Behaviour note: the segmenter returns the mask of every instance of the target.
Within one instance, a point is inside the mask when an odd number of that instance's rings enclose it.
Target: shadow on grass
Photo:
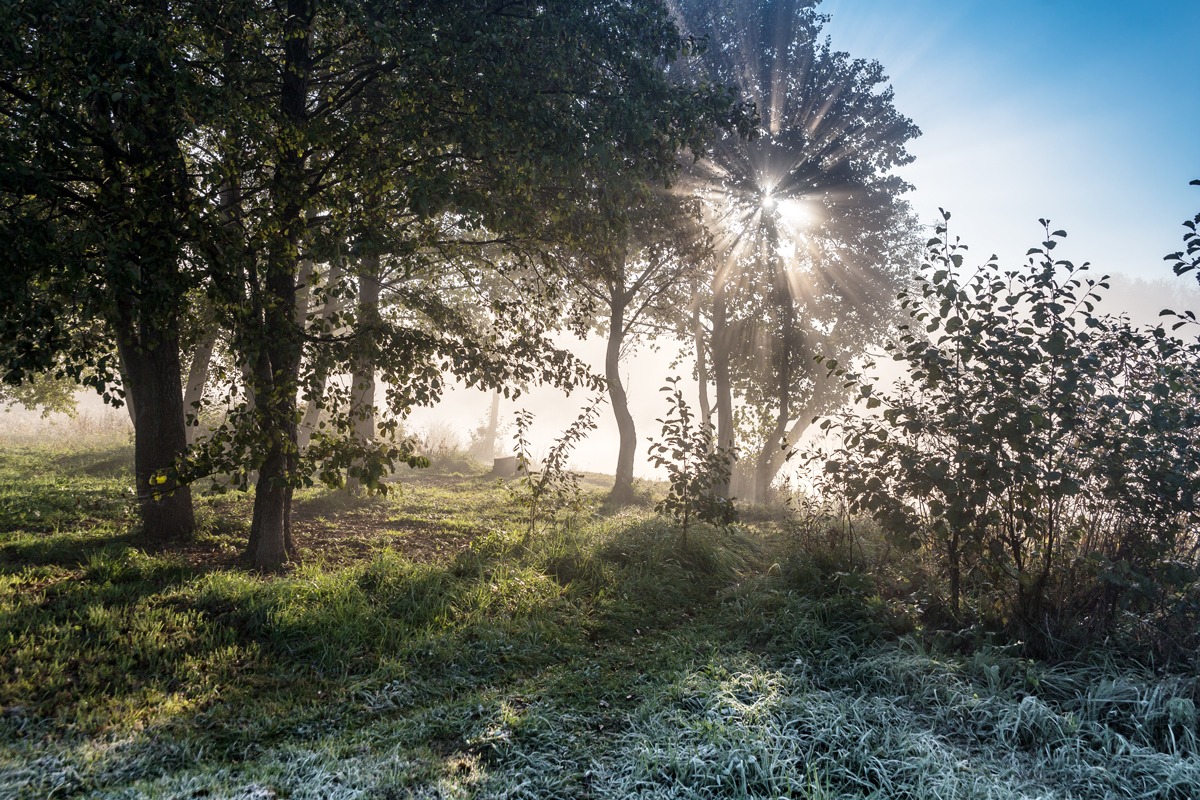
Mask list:
[[[99,478],[128,478],[132,476],[134,461],[133,447],[128,444],[114,445],[106,447],[75,452],[64,452],[53,457],[53,463],[64,474],[79,474]]]
[[[141,535],[137,531],[115,532],[111,528],[107,528],[80,532],[26,532],[17,539],[0,545],[0,572],[14,572],[29,566],[56,566],[71,569],[82,566],[98,554],[108,550],[141,545]]]
[[[319,490],[300,494],[293,500],[292,513],[299,518],[310,518],[323,517],[362,511],[371,511],[390,508],[391,504],[387,497],[379,495],[356,494],[350,491]]]

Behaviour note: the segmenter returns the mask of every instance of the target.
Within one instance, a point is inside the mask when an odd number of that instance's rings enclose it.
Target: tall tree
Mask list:
[[[796,441],[813,415],[838,395],[821,381],[813,360],[816,354],[852,359],[883,334],[893,317],[894,300],[913,251],[913,221],[900,195],[909,188],[891,171],[912,160],[905,146],[920,131],[896,110],[881,65],[834,51],[820,33],[826,18],[816,13],[812,0],[678,0],[674,7],[687,33],[708,39],[709,47],[676,70],[686,78],[735,84],[758,109],[762,125],[753,139],[721,135],[711,154],[688,171],[688,184],[704,201],[715,248],[706,306],[707,326],[688,326],[708,339],[697,348],[711,355],[719,444],[732,448],[736,438],[735,395],[743,397],[742,423],[756,431],[753,494],[760,502],[783,461],[783,443]]]
[[[5,377],[12,383],[53,367],[103,388],[119,380],[113,350],[119,352],[136,421],[138,486],[148,531],[184,535],[192,529],[190,496],[175,480],[224,470],[243,486],[256,477],[255,507],[247,556],[258,568],[276,569],[295,553],[290,521],[291,491],[318,476],[337,483],[350,471],[371,482],[389,465],[415,457],[406,447],[353,435],[350,413],[333,415],[336,430],[299,450],[297,400],[321,369],[343,371],[369,358],[386,370],[392,412],[437,398],[446,368],[476,384],[553,379],[569,382],[583,377],[568,355],[551,347],[542,319],[523,320],[509,301],[491,303],[488,316],[509,326],[464,326],[465,315],[444,297],[438,254],[448,241],[478,251],[499,245],[521,259],[595,238],[600,221],[588,220],[587,207],[605,167],[632,163],[665,177],[681,145],[699,146],[714,124],[733,117],[731,96],[721,89],[680,87],[665,80],[660,65],[685,45],[659,0],[431,2],[367,4],[345,0],[168,0],[120,3],[19,0],[0,7],[5,49],[0,59],[2,232],[14,246],[3,256],[13,280],[3,288]],[[227,424],[200,443],[180,477],[173,469],[185,451],[178,319],[194,287],[202,287],[227,334],[244,386]],[[311,270],[331,271],[335,250],[368,230],[375,238],[365,257],[402,278],[381,284],[378,319],[372,319],[362,271],[348,270],[345,289],[364,301],[356,315],[315,325],[308,298]],[[399,298],[400,314],[383,308]]]
[[[165,2],[110,3],[87,0],[69,4],[20,0],[0,7],[0,236],[7,243],[0,251],[0,350],[6,382],[21,382],[40,372],[53,371],[94,387],[116,402],[122,393],[110,390],[123,381],[123,395],[134,411],[136,488],[145,534],[157,539],[190,536],[195,524],[188,486],[177,486],[171,467],[186,449],[179,334],[184,295],[196,280],[187,258],[197,208],[188,161],[189,133],[206,115],[204,82],[179,64],[183,43],[192,33],[180,16],[190,4]],[[201,23],[198,12],[187,23]]]

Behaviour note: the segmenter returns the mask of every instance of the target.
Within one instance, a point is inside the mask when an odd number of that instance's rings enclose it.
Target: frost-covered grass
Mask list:
[[[1156,674],[1117,663],[1041,664],[997,648],[953,656],[889,634],[885,608],[874,597],[807,597],[782,576],[767,521],[725,535],[702,527],[681,550],[674,529],[644,510],[586,517],[523,542],[524,525],[495,485],[479,478],[439,476],[384,500],[354,501],[316,494],[301,499],[315,516],[383,530],[353,558],[317,554],[289,575],[267,579],[203,559],[236,549],[242,500],[205,501],[201,543],[187,552],[150,553],[138,546],[114,453],[100,450],[72,461],[12,449],[0,454],[0,798],[626,798],[1200,798],[1200,681],[1193,675]],[[456,549],[422,549],[415,539],[440,535],[464,544]]]

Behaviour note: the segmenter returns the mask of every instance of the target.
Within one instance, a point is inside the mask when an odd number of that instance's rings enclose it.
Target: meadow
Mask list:
[[[1200,795],[1200,681],[1190,669],[1142,664],[1102,647],[1051,661],[1022,657],[1019,644],[945,636],[924,627],[904,598],[821,542],[821,529],[788,508],[755,511],[727,530],[693,524],[686,538],[651,506],[660,486],[640,486],[640,503],[616,512],[603,506],[603,476],[584,477],[582,503],[529,531],[520,493],[462,458],[406,474],[385,498],[309,489],[296,495],[296,530],[305,560],[282,575],[263,576],[239,565],[248,527],[251,500],[237,493],[199,498],[200,534],[188,545],[157,551],[138,538],[128,440],[112,436],[77,439],[69,449],[37,441],[8,441],[0,451],[0,798],[795,798],[1194,798]],[[869,527],[860,525],[859,562],[870,552]]]

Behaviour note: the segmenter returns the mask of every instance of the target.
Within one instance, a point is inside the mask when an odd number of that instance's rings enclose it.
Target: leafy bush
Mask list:
[[[736,510],[732,501],[716,491],[717,487],[728,484],[735,455],[733,449],[715,446],[712,424],[706,419],[696,426],[691,410],[684,399],[676,378],[668,378],[668,385],[659,390],[668,393],[670,409],[665,419],[656,420],[662,425],[663,441],[650,441],[649,454],[654,465],[667,469],[670,487],[667,497],[656,506],[658,511],[670,514],[682,525],[682,540],[686,543],[687,531],[692,521],[706,522],[722,528],[736,521]]]
[[[838,446],[809,453],[822,467],[825,487],[845,493],[854,511],[870,513],[897,543],[932,555],[947,580],[943,611],[955,624],[977,619],[1003,624],[1046,642],[1083,620],[1093,634],[1136,618],[1138,628],[1195,594],[1200,564],[1200,524],[1196,504],[1200,470],[1200,344],[1171,336],[1163,327],[1136,328],[1125,318],[1096,315],[1095,305],[1107,282],[1087,278],[1087,265],[1077,266],[1052,254],[1065,232],[1049,232],[1022,270],[1001,270],[994,258],[970,274],[963,274],[963,246],[945,243],[945,224],[928,244],[924,277],[901,301],[911,319],[889,351],[907,372],[900,385],[887,389],[830,364],[830,370],[858,386],[858,407],[821,423],[841,440]],[[1155,642],[1172,650],[1180,643]]]

